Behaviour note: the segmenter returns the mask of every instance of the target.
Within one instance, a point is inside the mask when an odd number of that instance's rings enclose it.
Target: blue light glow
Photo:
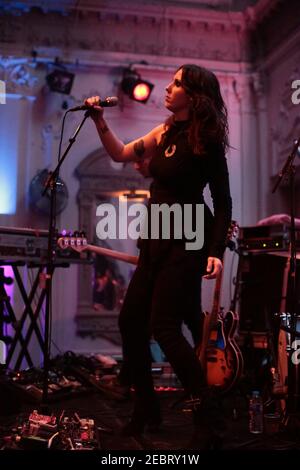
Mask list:
[[[0,176],[0,214],[16,214],[17,192],[17,173],[18,137],[18,124],[10,106],[3,104],[0,109],[0,169],[1,167]]]

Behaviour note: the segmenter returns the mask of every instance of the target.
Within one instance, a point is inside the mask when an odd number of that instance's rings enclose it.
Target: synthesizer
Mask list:
[[[0,263],[4,261],[7,265],[9,261],[14,262],[18,262],[45,264],[47,262],[48,244],[48,230],[28,228],[10,227],[6,227],[0,226]],[[56,240],[61,236],[58,232],[55,236],[53,247],[55,245],[54,256],[54,264],[75,263],[92,263],[91,256],[88,252],[83,252],[79,253],[71,249],[62,249],[56,244]]]

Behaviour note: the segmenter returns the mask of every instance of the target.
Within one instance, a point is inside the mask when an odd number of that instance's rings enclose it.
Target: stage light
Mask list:
[[[66,94],[70,94],[73,83],[74,78],[74,74],[73,73],[62,70],[55,70],[46,76],[46,80],[49,87],[51,91],[54,91],[60,93]]]
[[[123,78],[121,84],[121,88],[123,92],[129,96],[132,100],[143,103],[145,104],[148,100],[154,87],[154,85],[147,81],[142,79],[140,75],[135,71],[131,69],[125,69],[123,74]]]

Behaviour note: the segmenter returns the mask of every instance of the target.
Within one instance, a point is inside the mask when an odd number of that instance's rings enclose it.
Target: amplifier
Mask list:
[[[0,227],[0,261],[4,260],[15,261],[26,261],[34,263],[47,263],[48,243],[48,230],[26,228],[6,227]],[[87,263],[91,262],[89,252],[85,251],[85,252],[78,253],[70,249],[65,249],[63,250],[56,246],[55,253],[55,263]],[[58,236],[56,234],[55,239],[55,243]]]
[[[239,227],[239,237],[238,241],[240,249],[247,251],[255,251],[264,252],[280,250],[288,250],[290,239],[290,226],[281,224],[277,225],[267,225],[243,227]],[[300,230],[296,230],[296,244],[300,249]]]

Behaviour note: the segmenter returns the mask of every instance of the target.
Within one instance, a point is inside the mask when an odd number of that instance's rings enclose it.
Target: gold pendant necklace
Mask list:
[[[170,144],[166,149],[164,153],[165,157],[170,157],[174,155],[176,151],[176,145],[174,144]]]

